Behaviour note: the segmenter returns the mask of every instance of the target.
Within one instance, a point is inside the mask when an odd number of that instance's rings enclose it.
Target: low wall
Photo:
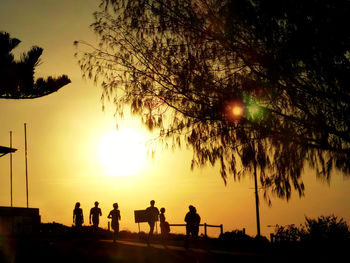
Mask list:
[[[41,219],[39,213],[39,208],[31,208],[9,207],[0,207],[0,234],[8,236],[27,235],[38,233],[39,231]]]

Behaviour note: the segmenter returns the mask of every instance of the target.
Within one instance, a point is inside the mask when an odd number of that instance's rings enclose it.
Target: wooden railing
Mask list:
[[[270,236],[270,242],[272,243],[283,242],[283,241],[294,242],[298,240],[294,237],[290,237],[286,236],[276,235],[271,233]]]
[[[220,228],[220,234],[223,234],[223,224],[217,225],[212,225],[205,223],[203,224],[198,225],[200,226],[204,226],[204,236],[207,237],[207,228],[209,227]],[[184,226],[185,228],[186,224],[169,224],[169,226]]]

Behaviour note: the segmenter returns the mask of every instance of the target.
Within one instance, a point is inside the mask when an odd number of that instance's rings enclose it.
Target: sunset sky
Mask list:
[[[84,212],[85,224],[88,224],[89,211],[95,201],[99,201],[103,215],[100,222],[101,227],[107,228],[107,216],[114,202],[118,202],[122,217],[121,228],[137,232],[138,226],[134,222],[134,210],[146,209],[150,200],[155,199],[157,208],[166,207],[166,221],[177,224],[184,223],[184,218],[190,204],[195,206],[204,223],[224,226],[224,231],[246,228],[247,234],[256,236],[256,226],[254,190],[253,177],[248,176],[238,183],[229,177],[226,187],[220,176],[218,167],[190,170],[192,152],[186,149],[173,151],[157,146],[155,158],[148,157],[145,144],[157,136],[148,132],[137,119],[128,116],[120,125],[119,131],[114,130],[116,123],[112,104],[107,104],[107,108],[103,113],[100,99],[101,87],[95,85],[90,81],[82,79],[81,72],[74,54],[76,50],[72,43],[76,40],[84,40],[91,43],[96,42],[96,37],[88,27],[93,21],[92,13],[98,9],[98,0],[0,0],[0,31],[6,31],[23,42],[14,50],[17,57],[34,45],[44,48],[41,64],[37,69],[35,77],[59,76],[66,73],[73,82],[55,93],[41,98],[30,100],[0,100],[0,146],[9,146],[9,132],[13,131],[13,147],[19,149],[13,156],[13,204],[17,207],[26,207],[24,145],[24,123],[27,123],[29,194],[29,206],[39,208],[42,222],[56,222],[72,226],[72,213],[75,203],[79,201]],[[272,198],[272,206],[268,207],[261,194],[260,218],[262,234],[267,236],[274,230],[267,225],[302,224],[305,216],[314,217],[333,214],[350,222],[350,179],[338,174],[334,174],[329,184],[316,178],[313,172],[306,169],[303,177],[306,189],[304,198],[299,198],[296,192],[289,201]],[[0,158],[0,206],[10,206],[10,196],[9,155]],[[219,229],[209,229],[209,235],[216,237],[219,233]],[[185,233],[185,228],[177,227],[171,231]],[[148,225],[142,224],[141,230],[148,231]]]

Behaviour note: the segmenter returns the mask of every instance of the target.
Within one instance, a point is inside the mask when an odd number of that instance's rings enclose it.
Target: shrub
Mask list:
[[[317,242],[333,242],[337,243],[342,242],[350,242],[350,234],[349,227],[344,220],[333,215],[328,216],[321,216],[316,219],[305,217],[306,223],[297,227],[294,224],[285,226],[277,226],[275,229],[275,236],[277,236],[279,241],[310,241],[314,243]]]
[[[350,239],[349,227],[345,221],[341,218],[339,219],[333,215],[328,216],[321,216],[316,219],[306,218],[306,222],[305,226],[306,228],[307,234],[306,238],[309,240],[316,241],[320,242],[321,241],[342,242]]]
[[[277,225],[275,229],[275,236],[277,236],[279,241],[298,241],[302,240],[303,236],[305,236],[305,230],[303,226],[297,227],[293,224],[285,226],[279,226]]]

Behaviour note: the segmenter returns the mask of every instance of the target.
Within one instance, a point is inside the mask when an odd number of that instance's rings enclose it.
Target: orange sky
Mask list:
[[[42,64],[37,68],[36,77],[42,76],[68,74],[72,82],[58,92],[39,99],[18,101],[10,100],[0,100],[0,145],[9,146],[9,131],[13,131],[13,146],[19,150],[13,155],[13,176],[14,206],[26,207],[24,155],[24,128],[22,124],[27,123],[28,144],[29,206],[40,208],[42,222],[56,222],[72,225],[72,213],[75,202],[80,201],[84,211],[85,223],[88,223],[88,213],[94,202],[99,201],[102,212],[101,227],[107,227],[107,216],[114,202],[118,202],[122,215],[121,228],[137,231],[137,226],[134,222],[133,211],[146,208],[152,198],[156,200],[156,206],[166,208],[166,218],[171,223],[182,223],[189,204],[196,206],[204,224],[224,224],[224,231],[246,228],[248,234],[256,235],[255,207],[253,181],[249,175],[239,183],[229,179],[226,187],[216,168],[190,170],[191,152],[163,150],[159,148],[154,159],[148,158],[137,162],[145,162],[135,174],[127,176],[114,176],[102,161],[99,152],[104,137],[113,132],[115,125],[112,106],[106,112],[102,112],[100,100],[101,90],[89,81],[82,80],[80,70],[73,55],[75,51],[73,40],[86,40],[92,42],[96,39],[88,27],[92,20],[92,12],[97,9],[98,1],[92,0],[1,0],[0,5],[0,30],[9,32],[12,37],[19,38],[22,42],[16,50],[16,54],[26,51],[33,45],[43,46]],[[305,172],[304,181],[306,186],[305,197],[300,199],[295,193],[289,202],[273,199],[271,208],[261,199],[260,213],[262,234],[267,235],[274,230],[266,225],[300,224],[304,222],[304,216],[313,217],[332,214],[343,218],[350,222],[350,194],[348,190],[350,186],[350,180],[336,173],[329,185],[316,179],[312,172]],[[9,156],[0,158],[0,206],[10,206]],[[152,138],[157,135],[147,133],[140,125],[137,119],[127,118],[120,127],[124,129],[134,130],[146,138]],[[122,164],[116,164],[114,173],[119,173]],[[211,229],[209,235],[216,236],[219,230]],[[171,231],[184,232],[184,228],[175,228]],[[146,224],[141,224],[141,230],[148,230]],[[119,141],[120,148],[126,147]]]

